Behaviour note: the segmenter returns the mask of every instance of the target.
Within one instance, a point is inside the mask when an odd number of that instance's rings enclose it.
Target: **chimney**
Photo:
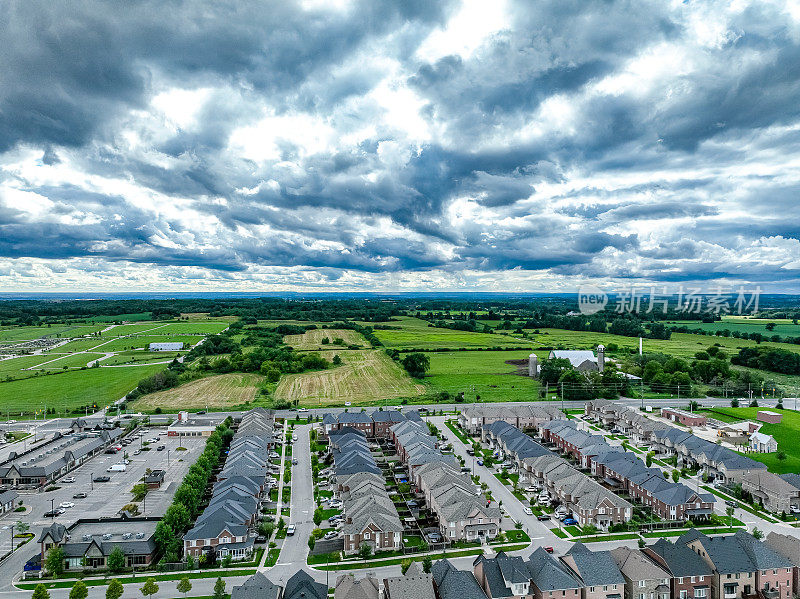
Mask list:
[[[601,343],[597,348],[597,357],[598,369],[601,374],[604,370],[605,354],[605,348]]]
[[[538,371],[539,373],[538,364],[538,359],[536,354],[532,353],[529,355],[528,372],[529,377],[538,377]]]

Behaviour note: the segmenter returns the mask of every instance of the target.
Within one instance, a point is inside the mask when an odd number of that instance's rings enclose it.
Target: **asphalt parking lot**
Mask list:
[[[166,470],[165,480],[160,489],[150,491],[144,502],[139,504],[141,515],[154,516],[163,515],[188,468],[194,463],[205,444],[205,437],[167,437],[165,428],[145,429],[145,435],[115,454],[98,454],[54,483],[61,488],[54,491],[33,493],[21,493],[20,498],[29,509],[24,513],[10,512],[0,517],[0,554],[9,551],[11,544],[10,524],[22,521],[30,524],[30,531],[38,537],[40,530],[55,521],[68,526],[79,519],[115,516],[122,507],[131,501],[130,489],[145,475],[146,468]],[[74,502],[74,507],[66,508],[66,513],[53,519],[44,517],[44,513],[63,502]],[[127,451],[130,461],[125,472],[106,472],[111,465],[121,462]],[[134,456],[134,451],[142,446],[142,442],[159,434],[159,442],[150,444],[151,449]],[[108,475],[111,481],[105,483],[91,482],[93,477]],[[74,493],[86,492],[89,497],[81,499],[73,498]],[[77,480],[73,483],[63,483],[64,479],[73,476]],[[156,451],[157,445],[166,445],[163,451]],[[176,451],[179,446],[185,447],[187,451]]]

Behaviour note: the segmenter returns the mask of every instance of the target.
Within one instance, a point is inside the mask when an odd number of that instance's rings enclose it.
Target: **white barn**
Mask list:
[[[184,347],[184,342],[160,342],[156,343],[149,343],[149,351],[155,352],[166,351],[181,351]]]

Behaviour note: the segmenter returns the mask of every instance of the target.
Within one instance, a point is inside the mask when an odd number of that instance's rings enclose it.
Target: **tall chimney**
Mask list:
[[[601,343],[597,348],[597,359],[599,373],[604,371],[605,353],[605,348]]]
[[[531,353],[529,356],[528,371],[529,377],[537,377],[539,372],[538,367],[538,359],[535,353]]]

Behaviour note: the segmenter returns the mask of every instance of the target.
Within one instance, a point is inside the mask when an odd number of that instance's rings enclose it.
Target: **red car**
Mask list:
[[[553,553],[554,552],[554,548],[551,546],[547,546],[543,548],[549,553]]]

